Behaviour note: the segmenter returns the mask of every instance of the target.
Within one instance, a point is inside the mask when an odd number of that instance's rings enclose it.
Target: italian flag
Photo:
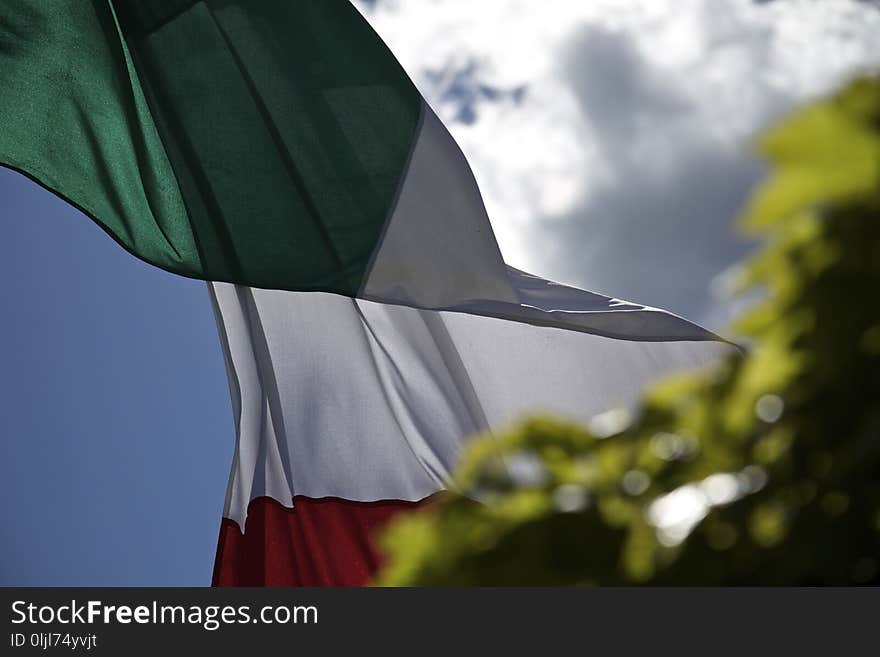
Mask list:
[[[505,265],[468,162],[450,135],[380,39],[348,0],[14,0],[0,5],[0,162],[29,176],[82,210],[133,255],[172,273],[206,280],[224,350],[235,420],[236,442],[215,566],[216,585],[357,585],[367,583],[380,561],[372,538],[393,515],[420,505],[446,486],[464,444],[475,434],[489,434],[528,414],[547,412],[579,421],[636,399],[644,385],[666,373],[702,365],[727,349],[713,334],[673,314],[547,281]]]

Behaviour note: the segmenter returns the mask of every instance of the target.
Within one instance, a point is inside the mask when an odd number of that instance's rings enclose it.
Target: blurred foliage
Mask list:
[[[880,77],[857,79],[839,94],[803,109],[769,132],[758,145],[773,167],[744,212],[741,227],[761,239],[761,249],[743,265],[737,292],[761,291],[761,300],[736,322],[735,331],[750,347],[713,369],[668,380],[648,392],[635,418],[613,409],[582,428],[550,419],[535,419],[505,433],[473,442],[454,480],[457,494],[447,493],[425,511],[402,518],[383,537],[389,563],[375,580],[382,585],[751,585],[880,583],[880,308],[874,296],[880,288]]]

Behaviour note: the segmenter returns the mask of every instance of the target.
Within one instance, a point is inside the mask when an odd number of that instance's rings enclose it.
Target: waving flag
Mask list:
[[[3,0],[0,11],[0,162],[29,176],[83,210],[131,253],[168,271],[208,281],[228,370],[237,438],[215,568],[214,584],[350,585],[366,583],[378,563],[371,534],[389,518],[442,490],[468,437],[504,426],[528,413],[547,412],[584,420],[614,404],[632,402],[645,384],[667,372],[703,364],[726,348],[710,333],[672,314],[546,281],[509,267],[502,258],[472,173],[457,145],[379,38],[347,0]]]

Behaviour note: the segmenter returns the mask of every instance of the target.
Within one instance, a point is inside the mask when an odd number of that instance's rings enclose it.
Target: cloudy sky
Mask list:
[[[731,232],[731,222],[762,166],[747,156],[747,144],[756,131],[798,101],[825,90],[858,69],[880,64],[880,9],[852,0],[779,0],[769,3],[729,0],[377,0],[358,3],[458,139],[476,172],[505,255],[512,265],[593,290],[673,310],[715,327],[723,323],[726,305],[711,296],[711,281],[748,248]],[[205,283],[170,275],[128,255],[85,216],[16,173],[0,168],[1,278],[0,377],[0,496],[5,518],[0,527],[0,585],[204,585],[209,583],[235,434],[225,372]]]
[[[664,307],[717,328],[725,323],[728,310],[711,281],[748,251],[749,245],[735,234],[732,224],[750,188],[762,174],[762,164],[748,154],[750,141],[759,130],[803,100],[830,89],[858,71],[880,64],[880,12],[875,4],[843,0],[590,0],[481,0],[361,0],[358,5],[456,136],[474,168],[504,255],[510,264],[552,279],[645,304]]]

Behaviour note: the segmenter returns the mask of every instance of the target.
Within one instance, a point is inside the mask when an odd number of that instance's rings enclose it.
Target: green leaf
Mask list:
[[[801,210],[863,198],[875,192],[880,180],[880,136],[866,115],[865,104],[876,95],[871,89],[858,85],[838,98],[816,104],[796,114],[768,133],[759,143],[759,152],[777,165],[774,172],[756,191],[742,219],[742,225],[751,232],[765,229]]]

